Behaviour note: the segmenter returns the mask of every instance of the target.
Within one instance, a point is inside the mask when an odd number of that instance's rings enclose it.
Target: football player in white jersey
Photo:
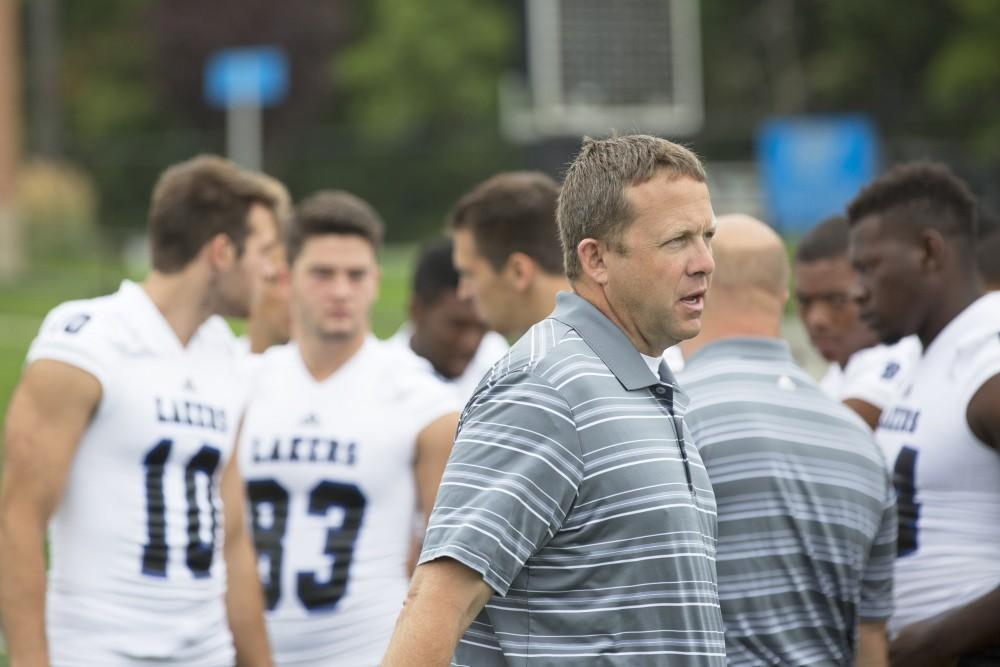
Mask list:
[[[516,340],[533,325],[547,317],[554,308],[557,292],[570,290],[565,274],[556,220],[559,186],[551,177],[539,172],[504,172],[495,175],[479,184],[459,199],[449,216],[448,226],[453,242],[453,262],[460,276],[459,298],[470,298],[478,315],[493,329],[509,340]]]
[[[266,351],[257,369],[240,438],[240,453],[267,607],[266,618],[276,664],[281,666],[376,665],[383,653],[407,590],[412,517],[418,507],[427,514],[432,506],[457,425],[459,405],[451,389],[425,371],[413,358],[370,334],[369,316],[379,282],[377,255],[382,240],[382,222],[369,205],[348,193],[327,191],[312,196],[297,207],[287,241],[292,289],[293,342]]]
[[[13,666],[112,667],[155,664],[213,667],[271,665],[252,546],[244,522],[243,487],[232,451],[244,393],[236,380],[236,356],[232,333],[218,315],[246,317],[253,283],[267,268],[267,255],[277,236],[272,199],[247,173],[223,159],[203,156],[171,167],[160,178],[153,193],[149,222],[153,269],[142,284],[125,281],[114,295],[66,303],[50,312],[29,351],[25,370],[7,415],[0,522],[0,575],[3,621]],[[48,526],[51,561],[46,584],[45,531]]]
[[[899,514],[899,536],[895,575],[896,606],[890,625],[892,665],[1000,665],[1000,293],[985,294],[974,260],[975,200],[967,187],[942,164],[917,163],[893,168],[862,191],[849,207],[851,261],[858,275],[857,298],[861,316],[887,344],[916,333],[924,351],[902,393],[883,410],[876,437],[895,473]]]
[[[470,398],[483,376],[509,349],[506,340],[497,332],[489,331],[485,323],[477,316],[470,299],[461,299],[458,294],[459,277],[452,260],[453,242],[446,238],[429,243],[419,254],[414,272],[409,308],[409,318],[387,342],[412,356],[431,373],[452,387],[463,404]]]
[[[819,223],[802,238],[796,250],[794,267],[795,293],[799,316],[815,349],[831,364],[819,384],[826,394],[850,407],[872,428],[876,427],[883,408],[901,388],[903,382],[919,356],[921,346],[914,336],[906,338],[896,345],[881,345],[874,331],[859,317],[857,308],[850,295],[855,279],[848,257],[848,223],[844,217],[833,217]]]

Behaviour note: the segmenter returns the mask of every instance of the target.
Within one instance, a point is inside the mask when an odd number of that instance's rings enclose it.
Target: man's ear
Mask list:
[[[206,255],[210,264],[214,269],[223,271],[228,270],[234,265],[237,259],[236,247],[232,240],[226,234],[220,233],[214,236],[203,248],[202,252]]]
[[[581,273],[599,285],[606,285],[608,281],[606,260],[607,248],[602,242],[592,238],[586,238],[577,243],[577,256],[581,266]]]
[[[945,256],[949,250],[948,245],[940,231],[933,228],[926,228],[920,232],[920,239],[919,243],[921,255],[920,260],[921,267],[926,271],[933,272],[939,272],[946,261]]]
[[[532,284],[539,270],[537,262],[525,253],[519,252],[514,252],[507,259],[502,272],[507,279],[515,288],[518,292],[525,292]]]

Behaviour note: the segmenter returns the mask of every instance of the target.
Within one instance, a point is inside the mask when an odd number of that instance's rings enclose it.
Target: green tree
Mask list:
[[[361,39],[340,56],[336,71],[342,86],[349,95],[348,108],[350,117],[369,138],[392,140],[428,126],[448,127],[495,119],[498,78],[512,61],[514,19],[508,5],[494,0],[450,0],[446,2],[419,3],[408,0],[374,0],[370,7],[369,24]]]

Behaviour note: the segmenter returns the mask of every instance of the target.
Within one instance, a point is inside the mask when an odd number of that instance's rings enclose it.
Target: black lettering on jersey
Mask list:
[[[289,436],[263,440],[256,438],[251,443],[252,458],[255,463],[274,462],[316,463],[321,462],[351,466],[356,465],[358,456],[358,447],[356,442],[343,443],[335,439],[309,436]]]
[[[303,438],[297,436],[291,439],[291,443],[289,460],[294,461],[299,461],[298,450],[299,446],[303,440]]]
[[[64,328],[65,333],[76,334],[84,327],[91,318],[90,314],[81,313],[76,315],[68,321]]]
[[[912,433],[917,429],[920,414],[920,410],[913,410],[901,407],[895,407],[890,410],[882,413],[879,422],[879,428],[891,431],[898,431]]]
[[[166,398],[156,397],[155,401],[157,420],[162,423],[178,424],[198,428],[202,428],[224,433],[227,433],[227,422],[225,409],[189,400],[175,400]]]

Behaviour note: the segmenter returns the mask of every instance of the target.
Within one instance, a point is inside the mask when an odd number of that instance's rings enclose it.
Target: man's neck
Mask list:
[[[344,366],[361,348],[364,344],[369,331],[366,329],[351,337],[342,339],[324,338],[308,335],[299,336],[296,340],[303,362],[312,377],[318,382],[323,381]]]
[[[945,283],[950,286],[938,299],[929,301],[938,304],[937,308],[930,312],[928,318],[916,333],[921,341],[925,351],[945,327],[970,305],[985,293],[983,286],[977,275],[973,273],[964,280],[959,280]]]
[[[668,345],[660,346],[657,342],[646,340],[627,312],[618,313],[607,298],[603,288],[587,280],[580,280],[573,284],[573,289],[576,294],[587,301],[618,327],[640,353],[649,356],[659,356]]]
[[[726,316],[717,319],[710,315],[704,318],[701,331],[697,337],[680,342],[680,347],[685,358],[690,358],[703,347],[711,343],[725,339],[749,337],[758,338],[780,338],[780,319],[769,313],[761,312],[743,312],[716,301],[710,306]]]
[[[535,324],[543,320],[551,314],[555,307],[557,294],[561,291],[570,291],[570,284],[564,275],[553,275],[541,273],[537,276],[530,289],[525,295],[525,302],[522,311],[524,316],[516,330],[507,333],[507,337],[516,340]]]
[[[191,267],[178,273],[166,274],[156,271],[151,272],[142,284],[142,288],[164,318],[182,345],[186,346],[199,328],[214,312],[214,308],[207,294],[207,288],[196,267]]]

